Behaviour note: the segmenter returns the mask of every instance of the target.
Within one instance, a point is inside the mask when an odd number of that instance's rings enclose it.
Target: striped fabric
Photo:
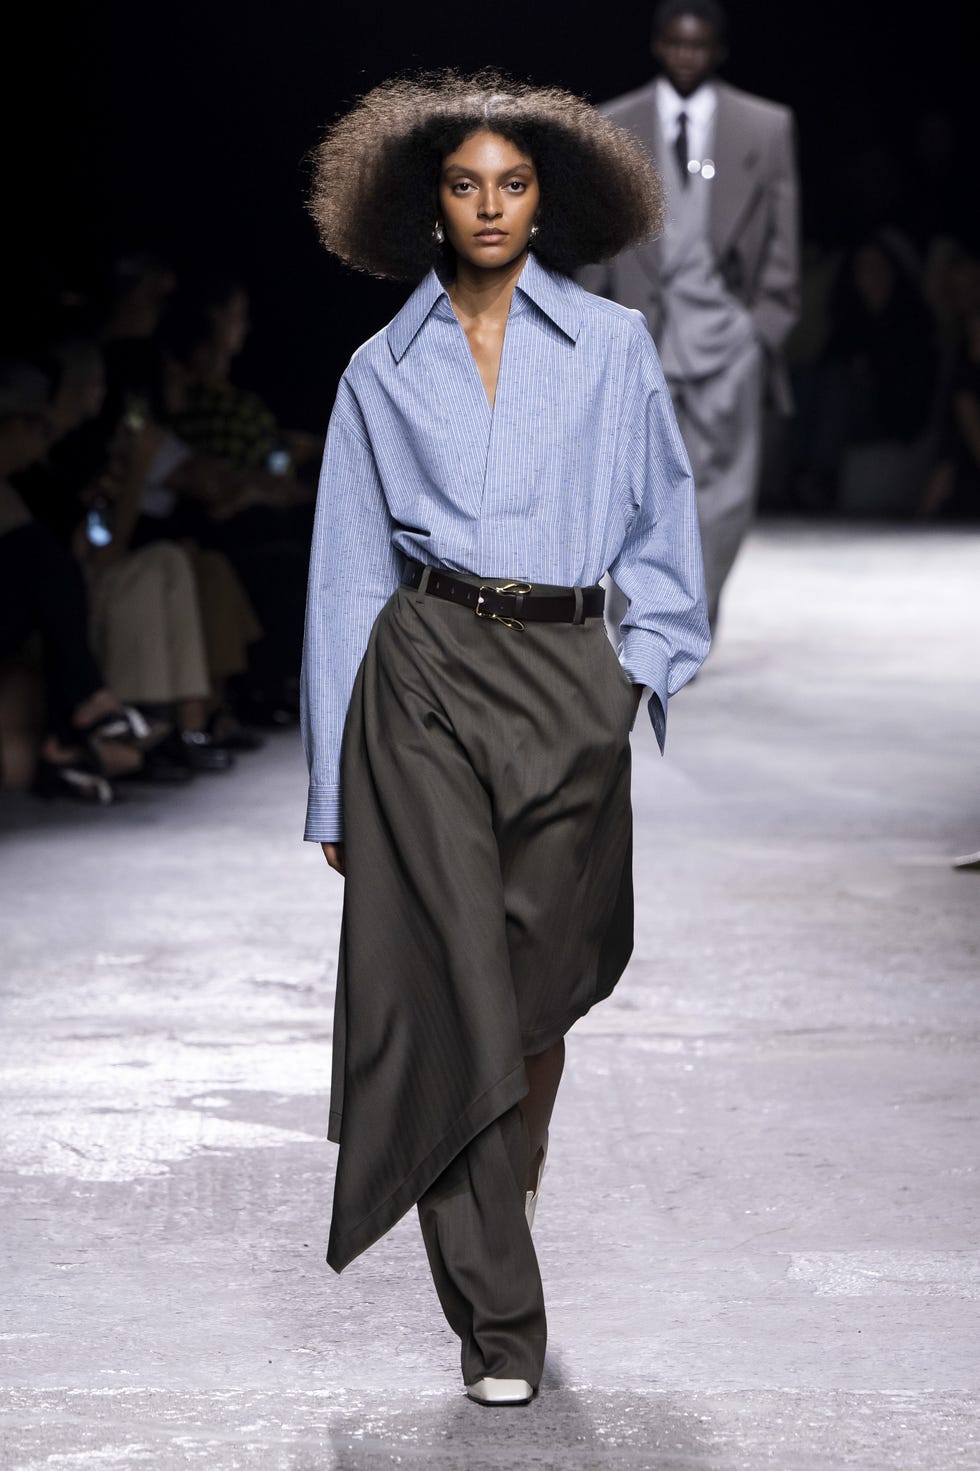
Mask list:
[[[585,292],[573,280],[548,270],[530,254],[512,298],[493,410],[444,286],[434,271],[423,280],[391,323],[356,352],[339,385],[324,452],[311,560],[303,667],[303,737],[311,778],[305,837],[312,841],[340,841],[339,753],[350,692],[376,616],[401,579],[402,555],[487,578],[588,586],[609,571],[629,601],[619,659],[632,680],[651,688],[650,715],[662,750],[668,697],[694,676],[709,642],[693,481],[653,342],[641,314]]]

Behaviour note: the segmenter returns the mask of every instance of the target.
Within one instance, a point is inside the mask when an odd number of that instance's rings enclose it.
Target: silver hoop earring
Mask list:
[[[432,238],[435,243],[440,245],[444,243],[445,237],[441,222],[437,221],[432,232]]]
[[[539,232],[539,227],[537,223],[532,225],[529,234],[529,238],[532,240],[536,238]]]

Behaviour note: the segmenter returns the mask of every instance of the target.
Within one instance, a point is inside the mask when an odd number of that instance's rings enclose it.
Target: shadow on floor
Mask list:
[[[663,1395],[609,1394],[568,1388],[560,1357],[551,1353],[539,1395],[530,1406],[492,1409],[474,1404],[462,1395],[447,1402],[419,1403],[415,1411],[406,1411],[403,1392],[390,1407],[379,1400],[376,1415],[345,1415],[330,1425],[330,1461],[294,1463],[293,1471],[375,1471],[391,1466],[438,1468],[442,1471],[706,1471],[717,1463],[718,1443],[711,1427]]]

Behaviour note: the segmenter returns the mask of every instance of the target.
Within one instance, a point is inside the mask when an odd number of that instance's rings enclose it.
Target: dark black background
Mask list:
[[[420,67],[495,65],[534,81],[559,83],[599,101],[646,82],[653,70],[647,47],[651,6],[643,0],[568,3],[391,4],[229,3],[225,0],[137,5],[112,2],[20,12],[13,58],[29,99],[8,118],[19,264],[7,277],[8,313],[22,313],[38,278],[59,272],[86,282],[113,251],[151,248],[172,257],[180,273],[217,267],[241,273],[252,286],[254,330],[242,372],[292,422],[322,429],[338,374],[357,343],[385,322],[405,297],[402,289],[354,276],[323,254],[304,210],[309,151],[331,119],[360,92],[395,72]],[[921,241],[937,227],[966,232],[976,172],[960,179],[961,158],[969,159],[975,55],[968,42],[964,8],[943,0],[907,14],[884,3],[773,4],[771,0],[747,0],[729,7],[732,52],[724,74],[737,85],[793,106],[799,121],[806,234],[830,244],[853,238],[867,222],[896,219]],[[949,115],[960,152],[944,179],[931,178],[914,160],[916,122],[927,108]]]

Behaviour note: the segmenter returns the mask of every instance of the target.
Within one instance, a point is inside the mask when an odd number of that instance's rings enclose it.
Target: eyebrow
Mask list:
[[[479,171],[456,164],[444,166],[444,173],[453,173],[479,177]],[[500,171],[499,177],[503,177],[520,171],[533,172],[533,164],[522,162],[514,166]]]

